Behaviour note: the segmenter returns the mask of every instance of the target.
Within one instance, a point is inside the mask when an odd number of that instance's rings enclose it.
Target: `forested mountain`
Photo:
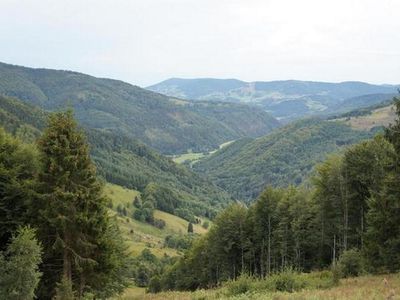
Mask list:
[[[190,149],[197,152],[213,150],[224,142],[246,136],[260,136],[267,133],[277,126],[278,122],[267,113],[259,109],[237,104],[201,103],[194,103],[169,97],[140,88],[121,81],[99,78],[75,72],[44,69],[34,69],[0,63],[0,94],[19,98],[27,103],[39,106],[44,109],[53,111],[70,107],[74,108],[76,117],[83,126],[105,130],[136,138],[148,145],[166,154],[183,153]]]
[[[97,166],[98,173],[108,181],[131,188],[144,191],[149,184],[153,187],[152,194],[156,201],[159,209],[169,212],[174,213],[176,209],[186,209],[190,215],[203,215],[212,216],[223,206],[231,201],[231,197],[219,188],[214,186],[211,182],[179,165],[136,140],[122,134],[117,135],[110,132],[95,129],[85,128],[91,150],[91,156]],[[26,141],[32,141],[39,136],[46,123],[47,113],[42,110],[15,99],[0,96],[0,125],[10,132]]]
[[[385,128],[384,134],[379,134],[368,140],[352,145],[339,154],[331,156],[317,166],[315,175],[308,187],[265,188],[254,203],[247,207],[240,204],[233,204],[218,215],[211,230],[194,244],[186,254],[182,257],[158,279],[158,290],[190,290],[220,285],[223,281],[231,295],[245,294],[255,296],[250,299],[264,299],[263,295],[276,291],[293,292],[297,290],[310,289],[319,281],[318,288],[330,287],[338,284],[341,277],[353,277],[368,273],[381,273],[398,272],[400,268],[400,260],[398,254],[400,243],[399,189],[400,175],[399,169],[400,143],[400,100],[395,100],[394,107],[396,117],[391,125]],[[306,274],[296,273],[296,269],[305,271],[326,269],[324,275],[313,272]],[[333,298],[353,299],[354,293],[350,297],[341,295]],[[327,279],[324,284],[322,278]]]
[[[328,113],[333,112],[336,114],[350,112],[354,110],[357,110],[374,106],[379,105],[384,102],[391,103],[393,98],[397,94],[387,94],[371,94],[354,97],[347,99],[332,107],[326,111]]]
[[[268,135],[257,139],[243,139],[235,142],[193,165],[194,170],[200,173],[205,173],[219,186],[233,194],[236,198],[245,200],[254,199],[266,185],[278,186],[299,185],[311,174],[314,166],[326,158],[328,153],[337,152],[347,146],[372,136],[372,132],[354,130],[343,122],[327,121],[319,119],[307,119],[295,122]]]
[[[361,82],[347,82],[335,83],[289,80],[285,81],[253,82],[246,82],[233,79],[213,79],[209,78],[197,79],[185,79],[173,78],[151,86],[147,89],[158,92],[171,96],[197,100],[220,101],[255,104],[270,112],[274,116],[283,120],[290,120],[312,114],[338,110],[344,112],[344,108],[352,109],[373,104],[390,98],[395,93],[398,86],[382,85],[374,85]],[[368,95],[366,98],[354,99],[350,98]]]

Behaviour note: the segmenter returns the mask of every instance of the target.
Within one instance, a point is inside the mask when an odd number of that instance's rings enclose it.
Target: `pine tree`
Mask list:
[[[188,228],[188,233],[193,233],[193,224],[190,222],[189,221]]]
[[[0,253],[0,299],[17,300],[23,300],[34,299],[35,295],[35,290],[39,282],[41,275],[38,265],[41,263],[41,247],[35,236],[35,231],[29,227],[20,227],[12,238],[10,243],[4,253]]]
[[[41,227],[41,232],[46,253],[45,262],[45,285],[54,287],[55,283],[60,281],[71,282],[78,295],[82,296],[89,286],[96,291],[101,291],[108,288],[106,282],[96,282],[95,279],[102,275],[106,275],[115,271],[113,268],[121,267],[115,259],[122,255],[122,249],[118,249],[113,240],[114,236],[110,236],[111,224],[107,212],[107,201],[103,195],[101,185],[96,176],[95,168],[89,156],[89,148],[82,131],[78,128],[71,111],[53,114],[50,118],[48,127],[38,143],[42,158],[43,170],[40,175],[42,202],[41,216],[46,225]],[[52,291],[48,291],[47,298]],[[58,264],[59,260],[63,264]]]
[[[366,235],[366,244],[364,249],[373,267],[378,268],[383,268],[392,271],[396,271],[400,270],[400,180],[400,99],[395,99],[394,102],[396,108],[397,118],[394,124],[385,129],[385,137],[394,147],[393,163],[387,169],[387,174],[383,180],[382,190],[374,193],[368,203],[369,207],[367,218],[368,229]]]
[[[25,145],[18,140],[5,133],[1,127],[0,130],[0,220],[0,251],[4,249],[12,235],[18,227],[27,224],[27,215],[29,204],[35,197],[35,193],[36,175],[39,168],[35,150],[30,145]]]

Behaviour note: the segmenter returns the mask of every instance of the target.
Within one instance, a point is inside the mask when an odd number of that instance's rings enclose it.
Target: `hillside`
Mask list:
[[[176,99],[146,90],[121,81],[99,78],[75,72],[45,69],[35,69],[0,63],[0,94],[18,98],[27,103],[32,104],[51,111],[69,107],[73,107],[77,118],[83,126],[114,132],[135,138],[165,154],[175,154],[184,153],[190,149],[197,152],[209,151],[214,149],[224,142],[246,136],[260,136],[266,134],[278,125],[277,121],[267,113],[261,110],[242,105],[229,104],[197,103]]]
[[[350,126],[354,129],[361,130],[370,130],[384,126],[386,127],[390,124],[394,123],[396,117],[395,110],[394,106],[385,102],[383,104],[361,109],[356,110],[337,117],[333,120],[341,121]]]
[[[231,201],[230,195],[216,187],[207,180],[200,176],[179,165],[134,139],[123,135],[116,135],[110,132],[101,131],[96,129],[85,129],[91,148],[91,154],[101,176],[109,182],[125,186],[136,190],[143,191],[149,183],[154,183],[166,193],[163,197],[173,198],[176,206],[172,209],[181,208],[187,208],[193,215],[214,215],[218,209]],[[10,132],[28,141],[32,141],[39,136],[41,131],[45,125],[46,112],[17,100],[0,96],[0,125]]]
[[[176,249],[165,247],[164,242],[166,237],[170,235],[176,235],[178,234],[183,236],[187,233],[188,221],[171,214],[157,210],[155,212],[155,217],[165,222],[165,228],[161,229],[146,223],[135,220],[132,216],[135,209],[131,201],[136,197],[140,197],[140,192],[112,184],[106,184],[104,191],[105,194],[112,202],[114,212],[119,205],[127,209],[127,216],[121,216],[115,213],[114,214],[117,218],[119,226],[122,231],[126,242],[129,248],[128,251],[132,256],[138,256],[143,249],[149,248],[153,254],[161,258],[165,255],[174,256],[179,254]],[[194,224],[194,232],[198,234],[202,234],[207,231],[199,224]]]
[[[377,99],[375,103],[382,101],[382,97],[388,99],[396,92],[397,86],[381,85],[374,85],[361,82],[347,82],[335,83],[289,80],[285,81],[251,82],[246,82],[233,79],[214,79],[210,78],[198,79],[185,79],[173,78],[148,87],[149,90],[165,94],[171,96],[197,100],[220,101],[254,104],[262,107],[276,117],[283,120],[290,120],[316,113],[319,114],[326,111],[333,111],[346,109],[350,110],[358,107],[371,105],[373,100]],[[372,95],[362,99],[349,99],[365,95]],[[389,94],[387,98],[385,94]],[[342,106],[345,102],[346,106]]]
[[[350,98],[330,108],[327,113],[333,112],[336,114],[345,113],[364,108],[368,108],[376,105],[379,105],[384,102],[390,102],[393,97],[397,96],[397,94],[367,94],[369,95],[364,95]]]
[[[328,153],[337,152],[349,145],[372,136],[372,132],[354,130],[341,122],[325,121],[318,119],[308,119],[299,121],[277,130],[271,134],[257,139],[242,139],[233,143],[193,165],[193,169],[198,172],[207,174],[214,183],[233,194],[236,198],[249,200],[256,198],[266,185],[278,186],[299,185],[311,174],[315,164],[325,159]]]

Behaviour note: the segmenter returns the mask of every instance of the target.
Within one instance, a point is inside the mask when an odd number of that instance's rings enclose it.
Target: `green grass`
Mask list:
[[[346,118],[339,119],[337,120],[343,121],[354,129],[359,130],[370,130],[375,127],[382,126],[387,126],[391,123],[393,123],[396,117],[395,111],[393,106],[387,106],[385,107],[379,108],[372,111],[371,114]]]
[[[104,187],[104,191],[107,196],[112,200],[114,206],[116,206],[119,204],[125,205],[125,206],[129,204],[130,205],[132,204],[135,197],[140,197],[140,192],[135,190],[130,189],[113,184],[107,183]]]
[[[213,154],[219,150],[222,149],[227,146],[234,142],[236,140],[232,140],[221,144],[218,148],[208,153],[197,152],[197,153],[190,152],[178,155],[176,155],[170,156],[175,163],[181,164],[187,162],[191,162],[189,163],[193,164],[204,158],[209,156],[209,155]]]
[[[127,289],[123,295],[117,299],[126,300],[142,299],[147,300],[212,300],[218,299],[247,300],[284,300],[288,299],[305,300],[311,299],[313,300],[338,299],[348,300],[353,299],[357,300],[382,299],[400,299],[400,274],[388,274],[390,275],[366,276],[344,279],[341,280],[339,285],[331,288],[317,289],[303,289],[294,293],[286,292],[269,292],[251,291],[235,296],[229,296],[226,287],[206,290],[198,290],[194,292],[164,292],[157,294],[147,294],[137,288],[133,288]]]
[[[137,221],[131,217],[135,209],[132,203],[135,196],[140,198],[140,194],[138,191],[129,189],[113,184],[107,183],[104,188],[104,192],[112,201],[114,210],[120,204],[126,207],[128,213],[126,217],[118,216],[113,209],[112,215],[116,217],[120,228],[123,234],[125,241],[128,246],[129,255],[137,256],[144,248],[149,248],[152,253],[158,257],[161,257],[165,255],[172,256],[181,255],[178,251],[174,249],[164,247],[164,240],[167,235],[174,234],[187,234],[188,222],[181,218],[168,213],[157,210],[155,210],[154,215],[155,218],[164,220],[166,223],[165,229],[160,229],[146,223]],[[194,224],[194,232],[200,234],[207,232],[201,225]]]
[[[172,157],[172,158],[175,163],[181,164],[188,161],[190,162],[194,162],[204,157],[206,155],[203,153],[184,153],[186,154],[176,155]]]

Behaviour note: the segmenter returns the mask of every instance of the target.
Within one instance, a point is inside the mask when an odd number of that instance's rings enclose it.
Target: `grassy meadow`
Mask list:
[[[345,120],[345,123],[349,125],[354,129],[359,130],[369,130],[374,127],[381,126],[388,126],[389,124],[394,122],[396,115],[393,106],[386,106],[372,111],[372,113],[367,115],[361,116],[352,117],[345,119],[338,119],[341,120]]]
[[[227,287],[223,287],[218,289],[204,290],[200,290],[193,292],[164,292],[156,294],[152,294],[146,293],[144,288],[129,288],[123,295],[115,299],[126,300],[142,299],[147,300],[206,300],[222,299],[241,300],[283,300],[289,299],[298,300],[307,300],[344,299],[348,300],[353,299],[357,300],[380,299],[392,299],[390,300],[400,299],[400,274],[392,274],[388,275],[366,276],[352,278],[342,279],[338,285],[332,288],[316,289],[305,289],[291,293],[287,292],[265,292],[256,290],[236,295],[229,295],[229,291]]]
[[[233,140],[223,143],[216,149],[207,153],[199,152],[194,152],[190,151],[187,153],[176,155],[171,156],[172,160],[176,163],[180,164],[189,162],[191,164],[195,163],[200,160],[208,156],[229,145],[235,141]]]
[[[176,216],[159,210],[155,210],[154,215],[155,218],[164,220],[166,224],[164,228],[160,229],[152,225],[132,219],[133,212],[137,209],[133,205],[133,198],[141,196],[138,191],[112,184],[107,183],[104,188],[105,194],[111,199],[114,209],[119,205],[124,206],[127,210],[127,217],[118,216],[113,210],[112,214],[117,218],[119,226],[122,232],[128,246],[129,254],[135,256],[139,255],[147,247],[155,255],[160,258],[166,255],[171,256],[175,256],[179,255],[178,250],[164,247],[164,240],[166,236],[173,234],[186,234],[188,226],[188,221]],[[203,234],[208,231],[198,224],[193,224],[194,233]]]

